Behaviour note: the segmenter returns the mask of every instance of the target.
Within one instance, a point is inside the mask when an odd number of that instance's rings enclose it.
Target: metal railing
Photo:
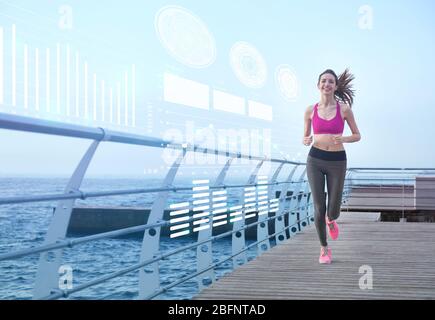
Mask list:
[[[408,216],[408,221],[434,221],[435,203],[435,168],[352,168],[352,178],[348,183],[348,198],[342,208],[342,210],[365,211],[379,211],[384,216],[389,215],[389,221],[406,221]],[[425,218],[415,219],[419,215]]]
[[[214,269],[225,261],[232,260],[234,268],[246,262],[246,250],[257,245],[259,254],[270,248],[270,239],[274,238],[277,245],[313,222],[310,195],[305,178],[306,172],[304,168],[298,179],[293,178],[298,168],[303,168],[305,164],[281,159],[267,158],[203,148],[199,146],[175,143],[154,138],[111,131],[100,128],[93,128],[7,114],[0,114],[0,129],[5,129],[93,140],[91,144],[77,166],[62,194],[22,195],[0,199],[0,205],[52,201],[58,201],[47,233],[42,245],[0,255],[0,261],[16,259],[36,254],[40,254],[33,299],[55,299],[68,296],[84,289],[139,269],[139,299],[149,299],[155,297],[169,289],[192,278],[196,278],[200,289],[204,288],[207,280],[215,281]],[[259,186],[256,182],[260,168],[265,161],[273,162],[279,164],[270,182],[261,186],[282,187],[279,199],[275,199],[274,190],[268,190],[268,198],[277,200],[279,204],[274,211],[264,215],[257,213],[257,219],[255,223],[246,224],[244,208],[242,218],[233,224],[233,229],[216,236],[211,236],[213,217],[212,212],[208,215],[210,228],[199,230],[197,242],[165,253],[159,251],[160,232],[161,228],[170,226],[170,222],[163,219],[164,210],[170,192],[193,190],[192,187],[176,187],[172,185],[178,169],[187,152],[195,152],[210,153],[227,157],[228,160],[210,190],[252,187]],[[138,145],[157,148],[171,148],[180,150],[180,154],[169,170],[160,188],[146,188],[126,190],[84,192],[79,189],[87,169],[101,141]],[[58,286],[58,270],[61,265],[61,261],[63,249],[72,248],[78,245],[97,240],[139,232],[144,232],[140,258],[138,263],[80,285],[68,290],[60,290]],[[140,194],[155,193],[156,197],[146,224],[93,235],[70,239],[65,238],[76,199],[121,195]],[[197,271],[165,287],[160,286],[157,262],[175,254],[197,248]],[[233,159],[242,158],[258,161],[246,184],[225,184],[224,179]],[[212,242],[232,235],[232,255],[216,263],[212,263]],[[250,228],[257,228],[257,241],[246,247],[245,230]],[[277,181],[278,175],[284,165],[292,165],[291,173],[285,181]],[[272,235],[268,233],[268,223],[274,223],[275,231]],[[191,216],[187,222],[191,222],[195,219]],[[145,270],[147,266],[152,270]]]
[[[91,140],[92,142],[71,176],[63,193],[59,194],[23,195],[0,198],[0,205],[54,201],[58,201],[43,244],[38,246],[1,254],[0,261],[17,259],[32,255],[39,254],[38,270],[36,276],[33,299],[53,299],[64,298],[90,287],[135,271],[139,271],[139,299],[153,299],[172,288],[195,278],[200,290],[216,280],[215,271],[217,267],[228,261],[232,261],[234,269],[247,261],[245,252],[257,246],[258,255],[271,248],[271,239],[278,245],[314,222],[311,197],[306,179],[305,163],[289,161],[285,159],[268,158],[210,149],[192,145],[176,143],[155,138],[112,131],[101,128],[92,128],[0,113],[0,129],[6,129]],[[161,252],[159,248],[161,229],[170,227],[171,222],[164,219],[164,212],[171,192],[192,191],[192,186],[172,186],[175,176],[187,152],[201,152],[224,156],[228,158],[210,190],[222,190],[261,186],[257,180],[261,166],[267,161],[279,164],[269,183],[260,184],[271,187],[268,191],[268,200],[277,200],[278,205],[275,210],[268,210],[267,214],[260,215],[258,209],[256,213],[257,221],[247,224],[245,217],[245,204],[243,199],[238,199],[243,206],[241,219],[233,223],[232,230],[213,236],[213,215],[211,211],[204,218],[208,219],[208,228],[198,231],[196,242],[167,252]],[[161,187],[120,190],[84,192],[80,189],[84,176],[101,141],[158,148],[170,148],[179,150],[180,154],[171,166],[162,182]],[[58,269],[62,264],[62,251],[93,241],[132,234],[143,231],[141,252],[139,262],[79,285],[71,289],[58,289]],[[156,195],[146,224],[70,239],[66,237],[68,226],[76,199],[84,200],[89,198],[151,193]],[[392,182],[402,181],[402,192],[401,197],[384,194],[378,194],[377,199],[387,198],[402,199],[401,209],[405,211],[405,190],[410,187],[405,182],[416,178],[368,178],[363,176],[372,173],[387,175],[394,173],[420,175],[427,175],[435,172],[434,168],[349,168],[346,175],[345,186],[343,194],[343,205],[347,206],[360,197],[367,201],[368,196],[358,195],[358,190],[364,187],[373,190],[385,190],[397,188]],[[180,253],[196,249],[197,270],[165,286],[160,285],[158,262]],[[245,184],[225,184],[225,178],[233,160],[242,158],[259,162]],[[231,236],[232,254],[214,263],[212,254],[212,242]],[[257,233],[256,242],[246,246],[245,232],[249,229],[256,229]],[[285,181],[277,181],[278,176],[284,165],[292,166],[290,173]],[[433,201],[431,190],[428,194],[414,196],[413,199]],[[193,222],[196,218],[191,216],[184,223]],[[269,224],[274,225],[274,232],[269,233]],[[280,194],[277,199],[274,193],[279,187]],[[414,187],[414,193],[420,188]],[[377,179],[382,183],[376,184]],[[423,188],[426,193],[429,189]]]

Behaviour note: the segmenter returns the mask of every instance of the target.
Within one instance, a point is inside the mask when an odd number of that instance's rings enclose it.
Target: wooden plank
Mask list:
[[[378,213],[343,213],[338,221],[341,228],[339,241],[328,241],[333,253],[333,262],[330,266],[317,263],[320,247],[314,226],[309,227],[295,237],[272,249],[223,277],[197,295],[194,299],[435,299],[435,224],[425,223],[408,223],[378,222]],[[373,288],[364,290],[360,288],[359,283],[363,274],[359,272],[361,266],[371,266],[373,273]]]

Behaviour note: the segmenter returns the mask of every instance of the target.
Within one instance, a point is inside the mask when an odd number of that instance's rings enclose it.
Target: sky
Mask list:
[[[348,157],[348,167],[435,167],[434,135],[431,130],[435,113],[435,92],[432,78],[435,70],[434,21],[432,17],[435,7],[433,1],[272,1],[248,0],[226,1],[96,1],[0,0],[0,30],[3,35],[0,50],[0,112],[75,124],[220,147],[218,140],[229,135],[241,136],[235,147],[251,153],[304,162],[309,149],[302,144],[303,116],[306,107],[317,102],[320,97],[316,85],[319,74],[330,67],[338,74],[348,68],[354,75],[355,102],[352,109],[362,137],[360,142],[345,145]],[[92,141],[0,130],[0,175],[70,175]],[[89,168],[89,174],[145,176],[164,175],[172,161],[162,150],[102,142]],[[212,161],[208,164],[193,157],[184,174],[204,175],[218,172],[222,165]],[[244,107],[244,112],[218,109],[216,92],[227,94]],[[251,115],[249,103],[259,103],[263,119]],[[238,173],[246,175],[255,163],[240,163]],[[110,91],[112,95],[113,115],[109,116]],[[15,53],[13,53],[13,29],[16,33]],[[283,69],[290,78],[278,78]],[[187,83],[198,89],[186,90]],[[347,126],[344,135],[351,135]]]

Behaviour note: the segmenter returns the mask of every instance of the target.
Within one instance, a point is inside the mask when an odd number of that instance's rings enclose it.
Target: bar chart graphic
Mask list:
[[[194,233],[199,231],[224,225],[245,219],[246,220],[259,216],[269,214],[269,212],[277,212],[279,208],[279,199],[274,198],[270,199],[269,194],[267,176],[259,176],[257,184],[250,187],[243,188],[243,204],[229,206],[227,190],[223,190],[211,191],[209,185],[209,179],[195,180],[192,181],[192,201],[176,203],[170,205],[170,238],[175,238]]]
[[[35,44],[27,41],[19,32],[19,27],[15,24],[8,26],[0,26],[0,111],[37,117],[82,123],[88,125],[103,124],[125,128],[136,128],[136,68],[135,64],[126,67],[123,74],[119,76],[117,81],[109,81],[95,71],[86,59],[82,58],[80,50],[67,43],[58,42],[49,47],[39,47]]]

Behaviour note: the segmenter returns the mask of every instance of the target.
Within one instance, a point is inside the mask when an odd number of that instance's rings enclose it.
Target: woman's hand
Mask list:
[[[307,137],[304,137],[303,140],[303,144],[306,146],[310,146],[313,140],[313,137],[311,136]]]
[[[335,145],[345,143],[345,140],[343,136],[339,135],[334,135],[333,134],[332,139]]]

